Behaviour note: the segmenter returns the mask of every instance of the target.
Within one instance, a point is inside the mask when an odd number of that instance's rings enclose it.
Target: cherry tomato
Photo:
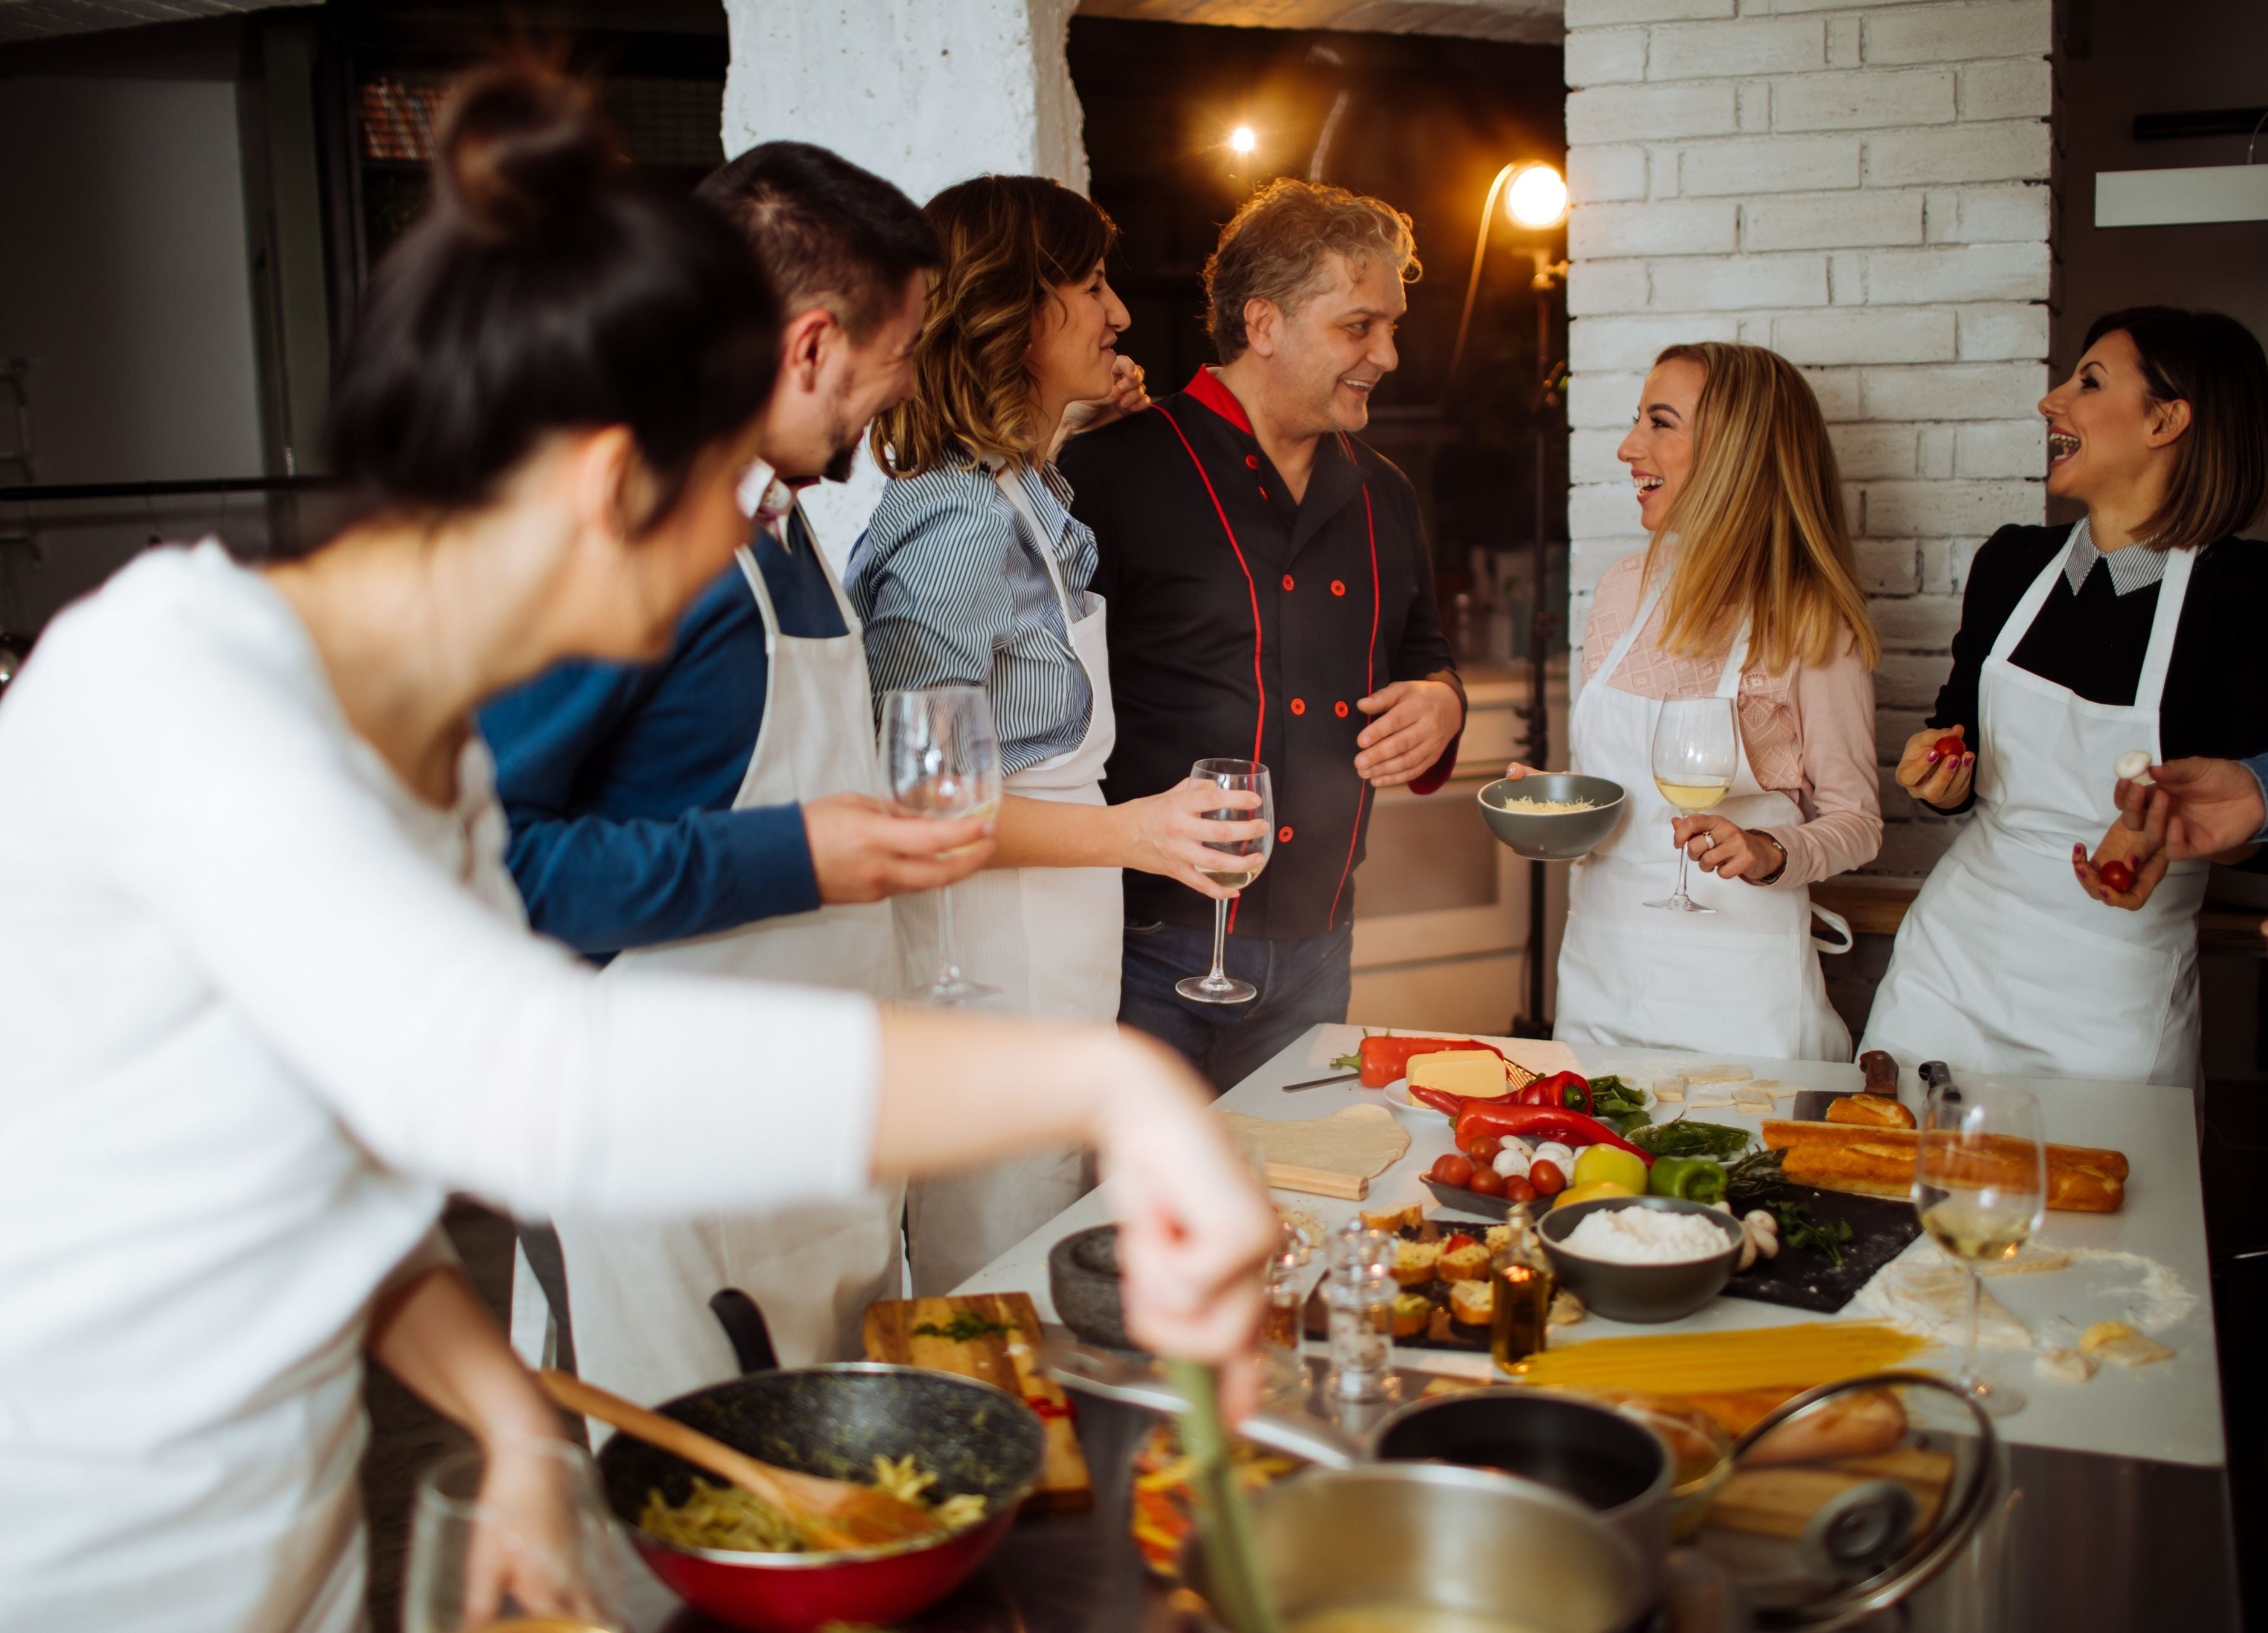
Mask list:
[[[1533,1163],[1527,1177],[1529,1184],[1538,1197],[1554,1196],[1565,1188],[1567,1183],[1566,1177],[1555,1162],[1546,1159]]]
[[[1494,1196],[1505,1195],[1507,1181],[1505,1177],[1497,1173],[1491,1168],[1484,1167],[1474,1170],[1467,1188],[1477,1195]]]
[[[1502,1148],[1502,1139],[1498,1136],[1482,1134],[1475,1136],[1465,1148],[1468,1155],[1477,1164],[1491,1164]]]
[[[1939,738],[1932,746],[1932,751],[1941,759],[1959,760],[1967,751],[1965,742],[1958,735],[1948,734]]]
[[[2132,889],[2135,876],[2133,871],[2126,862],[2117,858],[2105,863],[2097,870],[2102,884],[2115,893],[2124,893]]]
[[[1514,1203],[1532,1203],[1537,1199],[1536,1188],[1526,1179],[1518,1177],[1506,1177],[1505,1181],[1504,1195],[1507,1201]]]
[[[1470,1159],[1461,1154],[1453,1152],[1445,1154],[1437,1159],[1431,1171],[1431,1177],[1441,1183],[1462,1188],[1469,1188],[1476,1173],[1476,1166]]]

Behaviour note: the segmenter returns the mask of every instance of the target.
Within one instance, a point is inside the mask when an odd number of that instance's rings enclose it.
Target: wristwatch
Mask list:
[[[1785,847],[1771,835],[1761,830],[1745,830],[1753,837],[1771,845],[1778,853],[1779,862],[1769,874],[1749,876],[1749,882],[1759,886],[1769,886],[1778,881],[1785,873],[1790,857]]]

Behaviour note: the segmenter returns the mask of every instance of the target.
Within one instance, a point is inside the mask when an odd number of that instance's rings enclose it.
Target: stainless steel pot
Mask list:
[[[1329,1609],[1384,1604],[1503,1617],[1508,1624],[1539,1633],[1623,1633],[1643,1623],[1654,1601],[1641,1582],[1634,1550],[1616,1532],[1574,1500],[1523,1480],[1442,1464],[1405,1463],[1308,1471],[1251,1496],[1256,1552],[1278,1615],[1286,1622]],[[1183,1578],[1202,1596],[1209,1585],[1202,1538],[1193,1537],[1182,1556]]]

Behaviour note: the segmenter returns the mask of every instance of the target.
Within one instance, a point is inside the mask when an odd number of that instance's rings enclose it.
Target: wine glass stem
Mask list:
[[[1977,1355],[1981,1313],[1982,1283],[1981,1273],[1972,1266],[1969,1271],[1970,1296],[1965,1343],[1960,1376],[1964,1384],[1973,1387],[1977,1383]]]
[[[1688,868],[1690,861],[1690,853],[1685,844],[1680,842],[1677,847],[1680,858],[1677,880],[1673,900],[1683,902],[1688,900],[1687,888]]]
[[[954,940],[952,886],[946,886],[939,889],[938,912],[939,970],[938,984],[948,986],[957,983],[961,978]]]
[[[1226,982],[1225,961],[1226,928],[1229,904],[1226,899],[1217,899],[1211,965],[1207,979],[1210,983],[1219,984]]]

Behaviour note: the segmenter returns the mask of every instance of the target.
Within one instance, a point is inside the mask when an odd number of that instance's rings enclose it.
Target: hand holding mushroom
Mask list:
[[[2074,845],[2073,862],[2075,874],[2082,888],[2104,904],[2132,911],[2138,909],[2148,900],[2173,859],[2166,850],[2167,799],[2152,792],[2150,756],[2139,749],[2122,755],[2113,768],[2118,781],[2118,800],[2121,814],[2090,857],[2082,846]]]

